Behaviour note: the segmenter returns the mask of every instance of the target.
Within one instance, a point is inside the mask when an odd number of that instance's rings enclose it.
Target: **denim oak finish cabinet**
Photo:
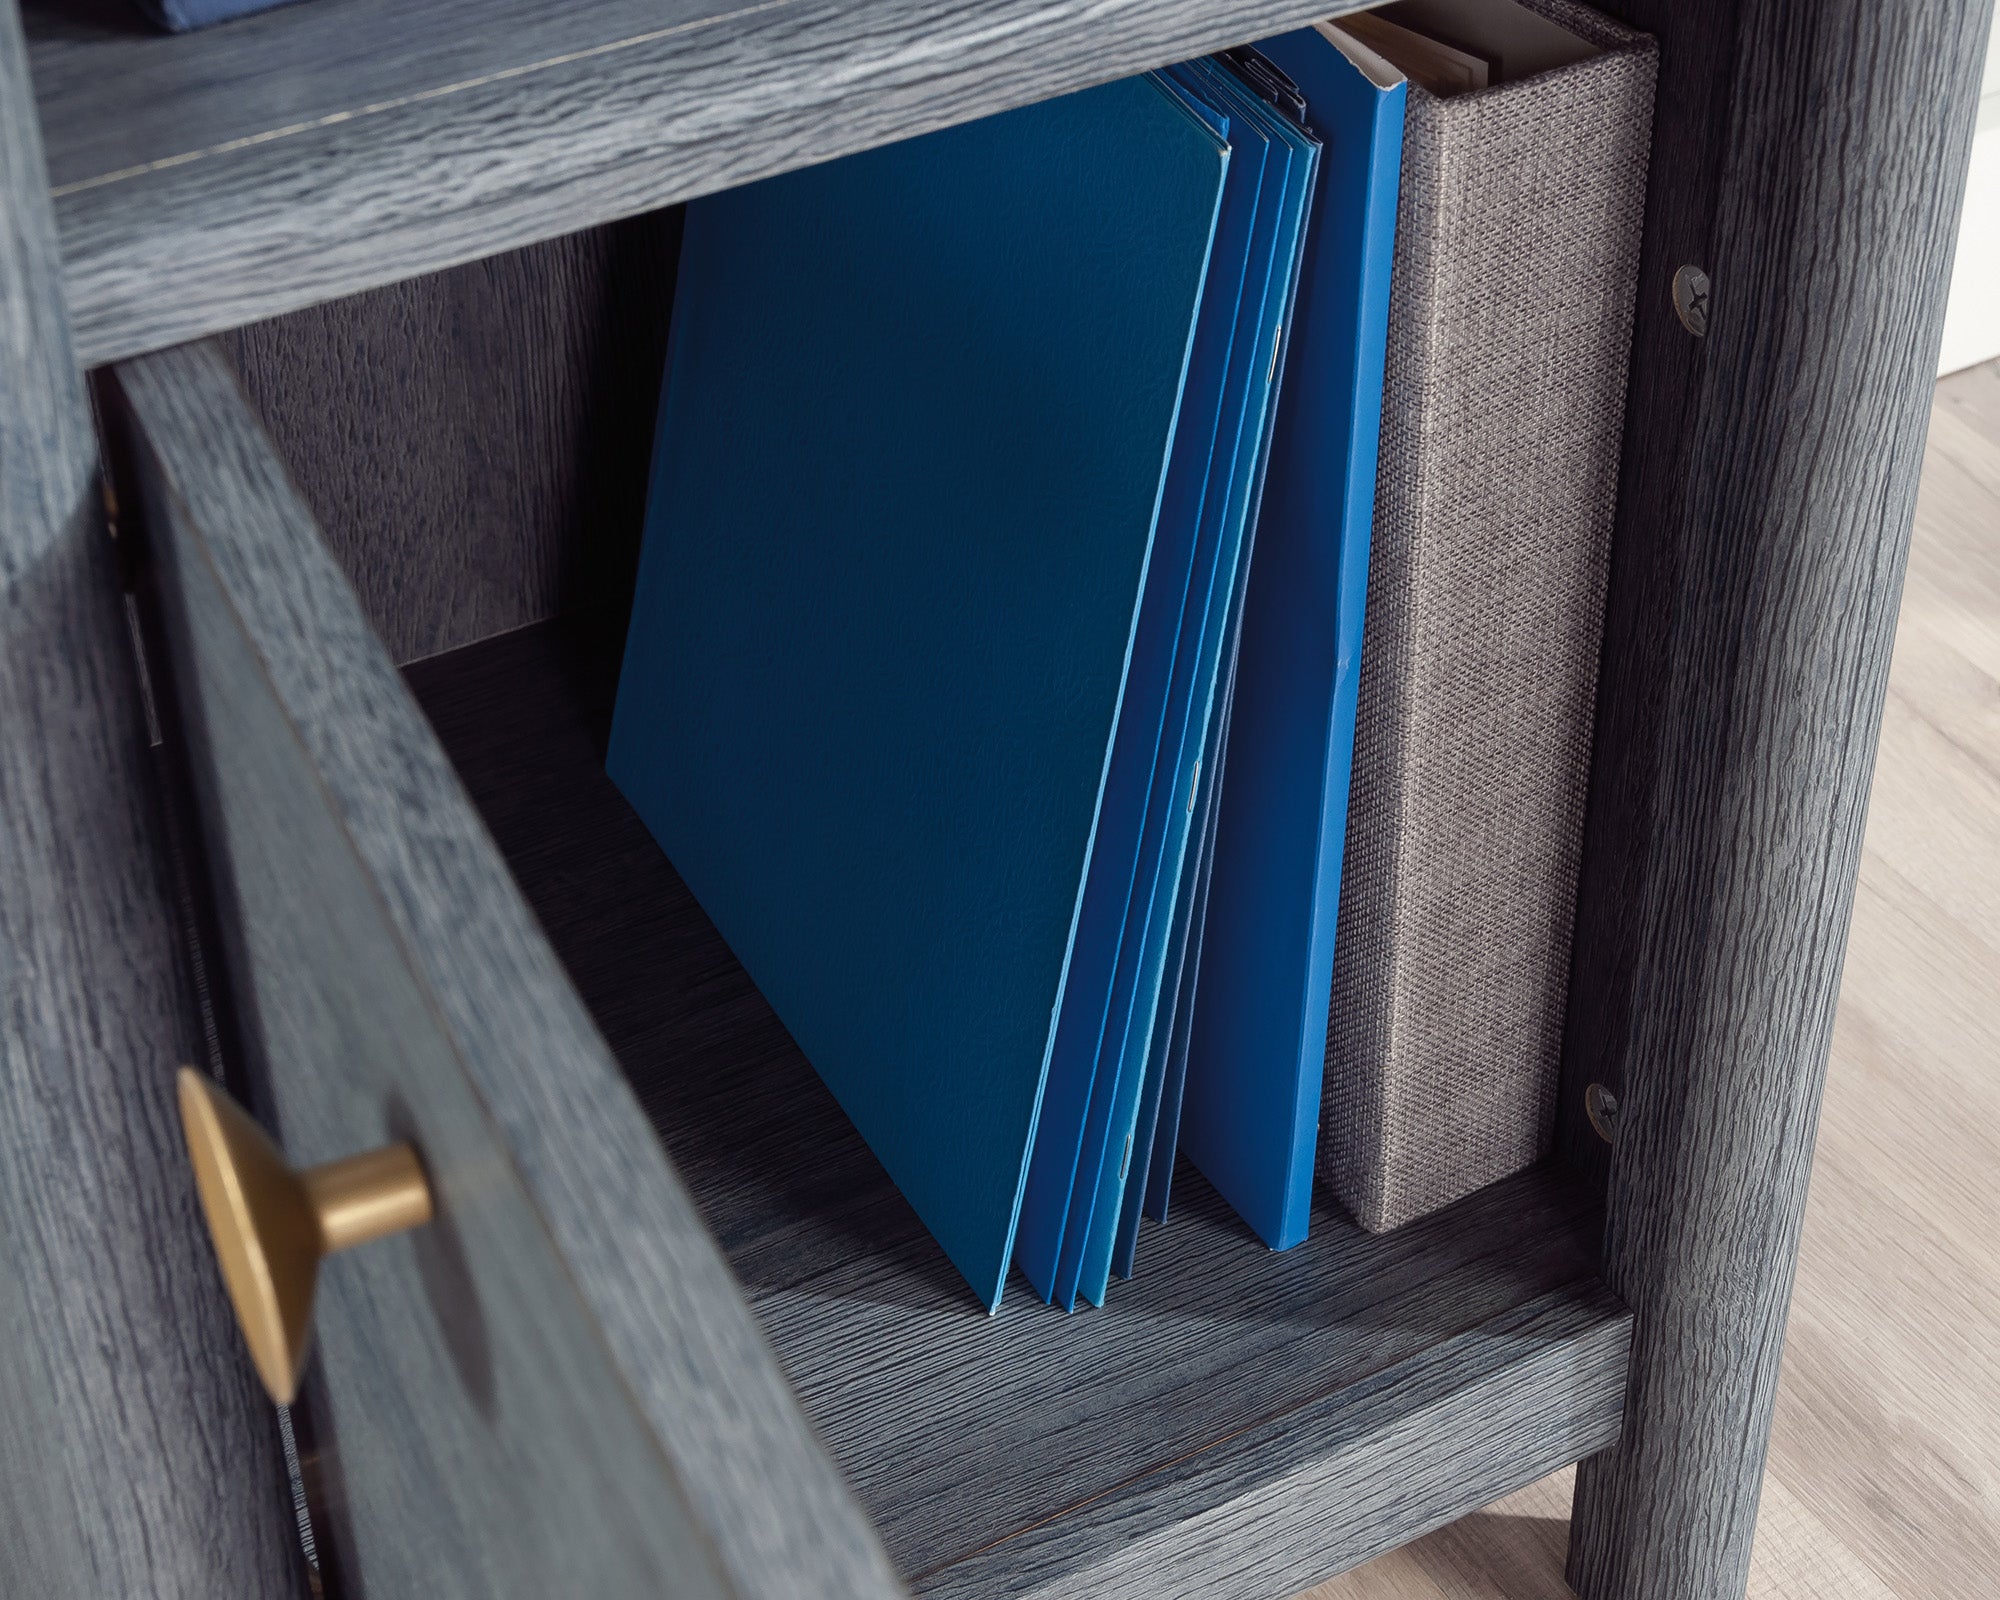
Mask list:
[[[1556,1158],[1425,1223],[1372,1239],[1328,1211],[1298,1253],[1257,1251],[1199,1186],[1107,1311],[1070,1321],[1017,1302],[989,1321],[955,1295],[927,1243],[597,767],[639,505],[681,200],[1273,31],[1333,8],[1279,0],[601,0],[318,0],[182,40],[142,35],[111,5],[0,4],[0,1589],[47,1596],[494,1595],[1283,1595],[1580,1459],[1569,1578],[1585,1600],[1722,1600],[1742,1594],[1976,93],[1988,0],[1607,0],[1661,42],[1661,68]],[[422,1152],[437,1220],[325,1267],[303,1403],[281,1420],[258,1390],[215,1274],[172,1107],[179,1062],[219,1074],[304,1165],[402,1139]],[[1676,318],[1669,284],[1688,265],[1712,283],[1705,334]],[[319,1568],[303,1561],[284,1457],[297,1438]],[[1583,1111],[1592,1084],[1617,1096],[1608,1144]]]

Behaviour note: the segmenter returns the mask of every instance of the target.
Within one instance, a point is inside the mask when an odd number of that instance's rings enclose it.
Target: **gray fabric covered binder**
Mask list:
[[[1327,1046],[1321,1170],[1363,1226],[1383,1230],[1416,1218],[1541,1157],[1551,1140],[1645,188],[1656,58],[1653,42],[1566,0],[1540,0],[1531,8],[1599,48],[1590,58],[1446,99],[1409,85],[1356,743]],[[1418,18],[1447,4],[1384,11]]]

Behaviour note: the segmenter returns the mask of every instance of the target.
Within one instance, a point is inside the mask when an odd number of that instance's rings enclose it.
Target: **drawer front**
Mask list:
[[[893,1594],[897,1587],[872,1531],[813,1436],[725,1264],[218,352],[198,344],[118,368],[116,416],[156,575],[172,682],[225,958],[228,1029],[289,1161],[311,1164],[402,1139],[419,1150],[436,1200],[431,1225],[324,1263],[317,1295],[312,1419],[328,1480],[327,1538],[354,1593],[440,1596]]]

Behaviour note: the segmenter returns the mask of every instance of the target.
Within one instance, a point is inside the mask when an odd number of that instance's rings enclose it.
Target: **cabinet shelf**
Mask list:
[[[139,31],[126,7],[31,1],[24,13],[78,356],[86,366],[108,362],[1160,65],[1353,6],[1353,0],[983,0],[593,0],[318,0],[172,38]]]
[[[590,640],[570,621],[522,630],[415,665],[406,676],[700,1207],[812,1417],[917,1593],[1279,1594],[1329,1575],[1615,1441],[1623,1407],[1631,1316],[1596,1281],[1599,1217],[1588,1191],[1550,1169],[1521,1175],[1394,1235],[1368,1236],[1335,1209],[1316,1212],[1309,1242],[1281,1255],[1265,1250],[1184,1163],[1171,1224],[1142,1235],[1139,1277],[1115,1286],[1106,1308],[1069,1317],[1035,1302],[1017,1279],[997,1317],[985,1317],[602,770],[602,743],[616,671],[615,623]]]

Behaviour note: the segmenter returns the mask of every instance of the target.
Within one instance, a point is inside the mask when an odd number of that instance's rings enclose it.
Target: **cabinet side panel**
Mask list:
[[[248,326],[221,341],[316,520],[397,662],[424,658],[573,609],[602,610],[621,627],[635,567],[676,268],[681,212],[676,208],[577,233]]]

